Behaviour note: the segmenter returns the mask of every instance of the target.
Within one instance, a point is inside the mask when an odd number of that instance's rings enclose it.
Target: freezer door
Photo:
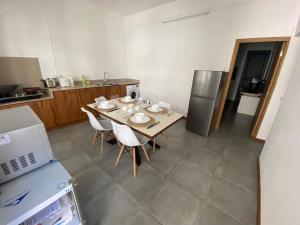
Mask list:
[[[222,71],[212,71],[200,70],[196,70],[194,73],[193,83],[192,88],[191,95],[196,96],[200,96],[205,98],[216,99],[220,83],[223,73]]]
[[[187,119],[186,128],[187,130],[200,135],[204,136],[208,136],[210,127],[211,119],[212,119],[215,102],[214,100],[209,99],[195,96],[191,96],[190,99],[188,114]]]

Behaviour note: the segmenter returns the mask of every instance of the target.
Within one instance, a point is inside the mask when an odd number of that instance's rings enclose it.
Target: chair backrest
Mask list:
[[[111,121],[113,129],[114,134],[116,137],[123,145],[128,146],[136,146],[140,145],[140,143],[136,137],[134,133],[131,129],[131,128],[125,125],[121,125],[112,121]]]
[[[103,101],[104,101],[108,100],[103,96],[99,96],[101,97],[95,98],[95,101],[97,105]]]
[[[81,110],[86,113],[87,113],[91,126],[95,129],[100,131],[104,130],[104,129],[94,115],[89,111],[82,107],[81,106]]]
[[[168,110],[172,109],[171,108],[171,104],[166,102],[160,101],[158,104],[159,106],[167,109]]]

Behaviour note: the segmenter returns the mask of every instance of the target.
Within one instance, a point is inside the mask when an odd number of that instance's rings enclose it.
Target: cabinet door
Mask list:
[[[95,98],[102,96],[105,96],[105,87],[95,87],[97,88],[92,88],[80,89],[79,92],[80,106],[82,107],[86,107],[87,104],[90,104],[95,102]],[[87,118],[87,117],[86,113],[82,112],[81,113],[81,117],[83,120]],[[92,113],[98,114],[96,111]],[[92,111],[91,109],[88,110]]]
[[[70,90],[66,91],[57,91],[53,93],[54,97],[54,109],[56,120],[57,125],[63,125],[75,122],[81,120],[81,114],[80,105],[79,101],[78,90]]]
[[[106,88],[105,86],[106,98],[108,99],[112,99],[118,97],[120,97],[121,93],[121,86],[107,86]]]
[[[127,95],[126,90],[126,85],[121,85],[120,88],[120,97],[125,97]]]
[[[37,112],[36,112],[39,117],[43,122],[46,128],[52,128],[56,127],[56,123],[55,118],[54,111],[52,106],[54,102],[53,100],[43,100],[41,101],[35,101],[36,105],[35,107]],[[35,111],[34,107],[33,110]]]
[[[39,100],[41,101],[36,101],[20,103],[8,105],[0,107],[0,109],[5,109],[23,106],[27,105],[30,106],[33,111],[34,111],[44,124],[45,128],[52,128],[56,126],[55,118],[51,102],[54,100]]]

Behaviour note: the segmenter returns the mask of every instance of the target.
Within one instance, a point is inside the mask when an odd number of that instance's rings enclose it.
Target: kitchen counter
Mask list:
[[[46,89],[43,90],[45,94],[45,95],[39,98],[26,100],[17,101],[4,103],[0,103],[0,106],[7,106],[16,104],[27,103],[31,102],[54,99],[53,92],[59,91],[72,90],[83,89],[99,87],[115,86],[124,85],[130,85],[139,84],[139,80],[131,79],[108,79],[106,83],[107,84],[104,84],[104,80],[92,80],[90,85],[82,85],[81,81],[74,81],[75,85],[71,87],[58,87]]]
[[[104,80],[92,80],[90,85],[82,85],[82,82],[80,81],[74,81],[75,85],[71,87],[61,87],[49,88],[49,90],[54,92],[57,91],[69,90],[80,89],[91,88],[100,87],[111,86],[126,85],[130,85],[139,84],[139,80],[131,79],[108,79],[105,85]]]
[[[53,98],[53,93],[47,89],[43,89],[42,92],[44,92],[44,95],[42,97],[33,99],[23,100],[15,101],[4,103],[0,103],[0,106],[7,106],[17,104],[27,103],[32,102],[46,100],[53,99],[54,97]]]

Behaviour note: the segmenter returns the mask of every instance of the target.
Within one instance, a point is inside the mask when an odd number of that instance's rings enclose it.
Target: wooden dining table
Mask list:
[[[168,128],[174,124],[178,121],[183,118],[184,115],[180,113],[174,111],[168,110],[162,113],[153,113],[146,109],[151,106],[150,105],[136,101],[129,103],[122,102],[122,98],[118,99],[114,99],[109,101],[114,104],[115,108],[108,110],[104,110],[97,107],[96,103],[86,105],[90,108],[96,111],[101,115],[110,119],[118,123],[127,125],[135,131],[144,136],[150,139],[153,142],[149,143],[153,146],[153,152],[158,145],[156,142],[156,137]],[[125,108],[131,108],[135,109],[135,112],[142,112],[151,117],[151,122],[144,125],[140,124],[136,124],[130,121],[130,118],[133,114],[133,112],[129,113],[127,109],[125,112]]]

